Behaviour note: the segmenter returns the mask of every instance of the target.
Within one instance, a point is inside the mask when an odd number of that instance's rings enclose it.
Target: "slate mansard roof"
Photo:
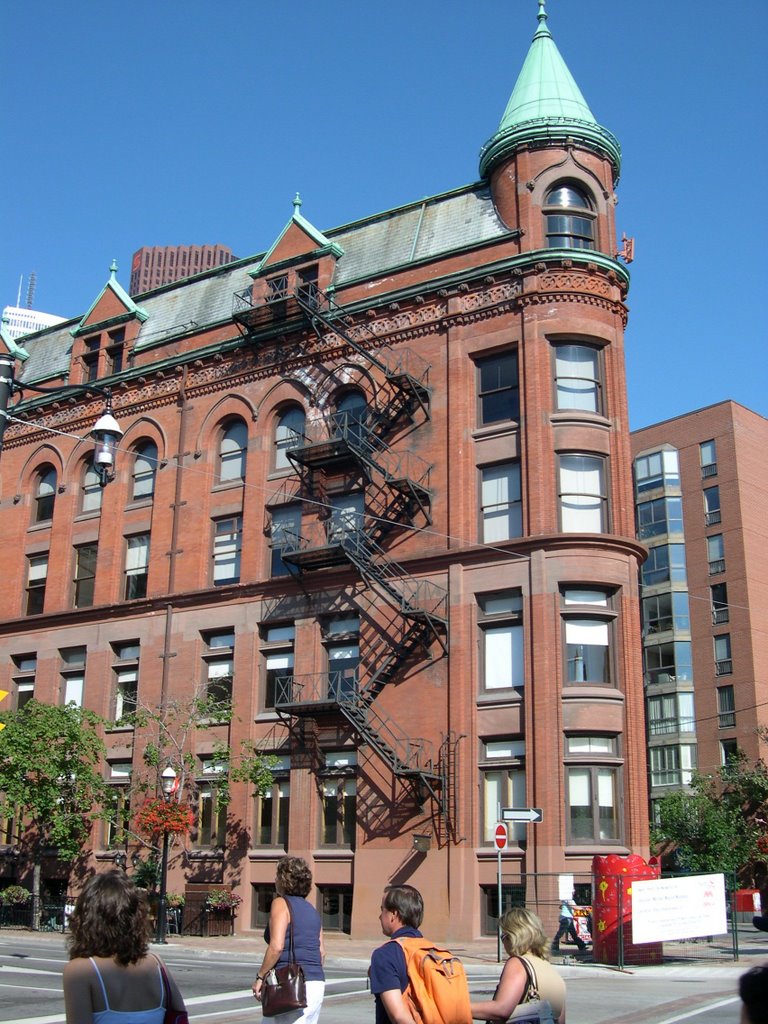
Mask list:
[[[338,288],[356,281],[383,275],[399,268],[491,242],[511,234],[498,217],[486,183],[477,183],[333,229],[323,233],[344,250],[337,263],[333,285]],[[138,350],[159,346],[180,334],[224,323],[232,319],[233,295],[252,285],[252,272],[264,258],[264,252],[138,296],[135,301],[145,315],[135,345]],[[81,327],[83,318],[78,318],[23,338],[29,356],[18,379],[40,383],[69,373],[74,338],[72,332]]]

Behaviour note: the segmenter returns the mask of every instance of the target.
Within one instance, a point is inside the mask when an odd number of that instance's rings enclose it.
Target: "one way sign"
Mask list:
[[[541,809],[537,808],[502,808],[501,815],[503,821],[538,823],[542,822],[543,818],[543,813]]]

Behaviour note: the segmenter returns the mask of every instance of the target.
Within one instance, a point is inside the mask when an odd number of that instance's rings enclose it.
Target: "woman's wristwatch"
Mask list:
[[[258,981],[262,981],[262,983],[265,979],[264,976],[257,974],[256,979]]]

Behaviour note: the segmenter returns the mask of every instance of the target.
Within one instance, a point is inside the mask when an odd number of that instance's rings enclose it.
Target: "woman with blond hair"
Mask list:
[[[160,960],[148,950],[150,931],[146,897],[122,871],[112,870],[90,878],[77,900],[69,921],[69,961],[64,968],[63,983],[67,1024],[163,1024],[167,1010],[184,1011],[184,1002],[173,980]]]
[[[549,941],[539,917],[525,908],[514,908],[503,915],[500,922],[503,944],[508,957],[492,1000],[471,1003],[472,1018],[496,1022],[506,1022],[516,1007],[534,998],[545,1000],[551,1004],[554,1020],[559,1024],[565,1024],[565,983],[549,961]],[[532,989],[538,992],[538,996],[532,995]]]

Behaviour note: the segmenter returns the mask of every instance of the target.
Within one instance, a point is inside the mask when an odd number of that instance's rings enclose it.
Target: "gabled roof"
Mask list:
[[[300,214],[301,199],[298,193],[293,201],[294,212],[291,218],[264,257],[251,272],[251,276],[256,277],[263,273],[269,267],[304,255],[317,257],[330,254],[338,258],[344,254],[344,249],[329,239]]]
[[[480,173],[485,178],[497,163],[523,144],[552,139],[572,138],[579,144],[598,150],[614,164],[616,178],[620,169],[620,146],[612,134],[598,124],[556,45],[548,27],[544,0],[539,0],[538,27],[497,131],[486,144],[481,154]]]
[[[70,332],[75,337],[104,324],[114,321],[135,317],[143,322],[147,319],[148,315],[142,308],[136,305],[132,299],[119,283],[116,276],[117,270],[117,263],[113,260],[110,269],[110,277],[101,291],[81,320]]]

